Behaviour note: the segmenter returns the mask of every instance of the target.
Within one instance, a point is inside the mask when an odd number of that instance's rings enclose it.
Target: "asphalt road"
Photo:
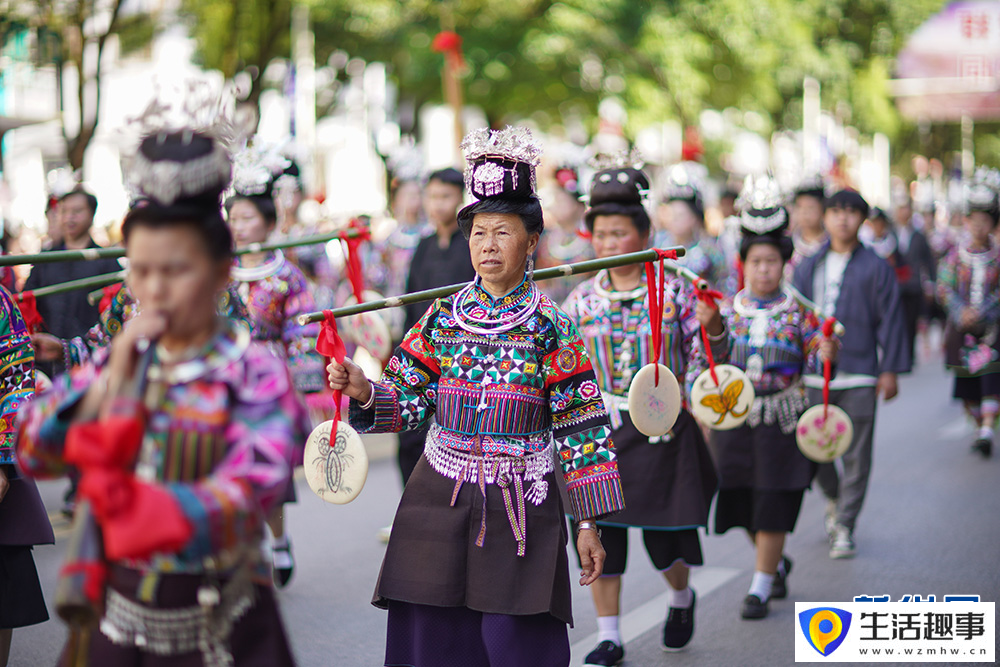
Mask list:
[[[900,398],[879,408],[874,467],[869,494],[856,531],[858,554],[854,560],[830,561],[822,522],[824,503],[818,492],[808,492],[798,525],[785,550],[795,562],[787,600],[772,602],[770,617],[758,622],[741,621],[738,612],[753,571],[753,553],[745,536],[735,532],[703,539],[707,565],[694,572],[693,585],[699,595],[694,639],[684,652],[665,654],[659,647],[659,636],[666,610],[664,581],[652,568],[635,533],[624,588],[622,631],[626,640],[626,663],[630,667],[706,665],[781,665],[794,664],[793,631],[795,601],[846,601],[859,594],[889,594],[894,599],[906,594],[979,593],[984,601],[996,601],[1000,588],[1000,457],[986,462],[968,452],[971,434],[956,403],[950,400],[951,382],[937,360],[930,360],[902,380]],[[355,502],[346,506],[325,505],[298,481],[300,502],[288,509],[288,524],[297,561],[295,579],[279,595],[285,622],[301,666],[381,666],[386,614],[369,604],[383,551],[376,532],[391,521],[401,488],[393,460],[383,459],[372,463],[366,488]],[[66,634],[59,620],[15,631],[10,665],[54,665]],[[574,603],[576,626],[570,632],[576,666],[595,643],[596,621],[588,590],[576,589]],[[38,548],[34,553],[47,599],[51,601],[65,543],[65,522],[57,520],[57,545]],[[45,482],[40,486],[48,508],[56,514],[64,482]],[[374,444],[377,451],[387,451],[385,441]]]

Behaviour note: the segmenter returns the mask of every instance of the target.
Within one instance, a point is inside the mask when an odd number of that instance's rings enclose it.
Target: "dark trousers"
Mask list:
[[[872,462],[873,439],[877,399],[875,387],[858,387],[830,391],[830,404],[836,405],[845,411],[853,422],[853,438],[848,449],[839,461],[819,465],[816,479],[826,497],[837,502],[836,522],[853,530],[865,498]],[[822,390],[810,388],[808,394],[811,404],[822,404]]]
[[[916,357],[915,342],[920,317],[924,314],[924,297],[922,293],[917,292],[915,293],[902,293],[901,298],[901,303],[903,308],[905,324],[911,357],[911,364]]]

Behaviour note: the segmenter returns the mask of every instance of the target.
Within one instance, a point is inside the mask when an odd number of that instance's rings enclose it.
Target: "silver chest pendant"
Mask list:
[[[752,318],[749,330],[749,345],[753,350],[757,350],[765,346],[767,341],[768,327],[768,316],[766,312],[756,312]],[[746,367],[746,373],[749,379],[753,382],[757,382],[762,378],[764,367],[763,357],[758,352],[754,351],[747,360]]]

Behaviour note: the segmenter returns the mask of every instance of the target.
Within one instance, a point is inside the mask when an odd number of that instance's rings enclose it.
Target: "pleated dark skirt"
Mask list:
[[[673,429],[673,437],[670,441],[652,443],[634,427],[627,412],[622,413],[623,425],[612,433],[626,509],[603,522],[608,525],[669,529],[681,529],[707,525],[711,503],[717,487],[716,471],[703,436],[694,419],[687,410],[682,410]]]
[[[971,403],[977,403],[988,397],[1000,396],[1000,373],[988,373],[979,376],[971,377],[964,377],[956,376],[954,382],[953,397]]]
[[[45,622],[49,618],[30,546],[0,546],[0,629],[18,628]]]
[[[477,484],[464,483],[453,506],[449,505],[456,483],[432,469],[422,456],[406,485],[395,518],[373,601],[376,606],[388,608],[390,600],[435,607],[461,607],[486,614],[522,616],[550,614],[563,623],[573,624],[567,549],[567,534],[562,505],[553,472],[546,476],[550,491],[540,506],[526,501],[526,553],[519,557],[501,491],[496,485],[487,485],[485,538],[482,548],[476,545],[483,514],[483,496]]]
[[[293,667],[295,663],[285,632],[273,590],[270,586],[255,585],[255,603],[234,625],[230,637],[229,648],[233,656],[235,667]],[[203,657],[199,651],[172,656],[160,656],[132,647],[119,646],[113,643],[101,632],[95,630],[91,635],[89,665],[108,667],[203,667]],[[177,608],[197,605],[197,590],[204,578],[191,575],[165,575],[159,584],[156,605],[161,608]],[[141,577],[137,571],[119,567],[112,567],[108,585],[134,602]],[[59,665],[66,664],[62,655]]]

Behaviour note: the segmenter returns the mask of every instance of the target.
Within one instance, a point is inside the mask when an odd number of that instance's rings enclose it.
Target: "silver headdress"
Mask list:
[[[788,224],[788,215],[784,207],[785,199],[779,184],[770,174],[747,175],[742,190],[735,205],[741,211],[740,218],[742,228],[747,232],[754,234],[764,234],[778,232]]]
[[[598,154],[588,162],[597,172],[594,177],[589,192],[585,195],[580,197],[580,201],[596,206],[603,203],[614,202],[626,204],[646,204],[650,191],[650,182],[642,170],[644,162],[638,150],[634,148],[629,151],[623,151],[612,154]]]
[[[467,188],[479,199],[490,197],[528,197],[534,194],[536,187],[536,168],[541,161],[542,147],[527,128],[509,126],[496,132],[486,128],[471,131],[460,144],[467,164],[464,176]]]
[[[137,129],[144,142],[152,140],[161,143],[171,134],[180,133],[185,142],[190,142],[196,134],[212,138],[213,146],[210,152],[188,160],[149,159],[141,149],[137,150],[129,169],[129,184],[142,195],[149,197],[164,205],[169,205],[181,198],[199,196],[207,191],[224,189],[231,175],[231,162],[227,146],[236,139],[235,110],[235,97],[230,89],[216,91],[207,81],[188,81],[183,91],[168,94],[160,89],[141,114],[137,117],[129,119],[129,127]]]
[[[996,211],[998,207],[998,197],[1000,197],[1000,171],[980,166],[976,171],[971,182],[967,182],[964,187],[965,213],[973,211],[985,211],[989,212]]]
[[[254,143],[244,148],[235,154],[233,158],[233,179],[230,194],[246,196],[269,195],[275,181],[292,162],[283,155],[279,146]]]
[[[604,171],[614,169],[632,168],[637,170],[641,170],[646,165],[637,147],[627,151],[621,151],[613,154],[603,153],[598,154],[591,158],[587,163],[596,171]]]
[[[665,171],[664,197],[665,201],[678,200],[696,201],[700,207],[705,180],[707,176],[707,168],[698,162],[685,161],[671,166]]]

